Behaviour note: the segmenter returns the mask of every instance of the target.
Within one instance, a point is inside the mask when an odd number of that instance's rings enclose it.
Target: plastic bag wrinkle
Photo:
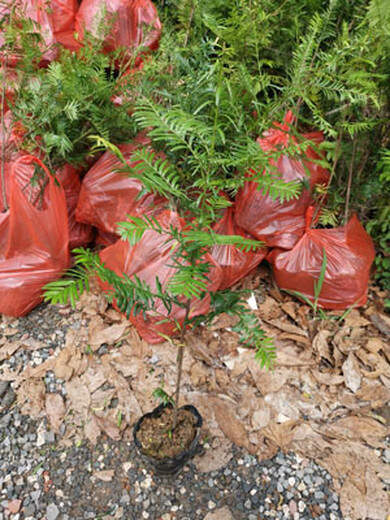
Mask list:
[[[330,229],[312,229],[308,228],[303,236],[291,251],[273,250],[266,259],[271,263],[276,281],[280,288],[301,293],[313,303],[315,302],[314,283],[318,282],[324,257],[324,250],[326,254],[326,267],[325,276],[320,294],[317,302],[319,307],[327,309],[346,309],[353,305],[362,307],[366,303],[371,264],[376,256],[372,240],[360,223],[355,214],[344,227]]]
[[[222,281],[220,286],[220,290],[226,289],[232,286],[260,264],[267,254],[268,250],[264,247],[254,251],[250,251],[246,252],[233,245],[214,245],[211,250],[210,253],[215,262],[219,265],[222,270],[223,276]],[[239,235],[245,238],[254,239],[251,235],[237,225],[234,219],[234,209],[230,207],[225,210],[221,219],[213,226],[213,230],[217,233],[223,235]]]

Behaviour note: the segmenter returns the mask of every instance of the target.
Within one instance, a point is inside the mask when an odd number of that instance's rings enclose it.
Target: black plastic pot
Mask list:
[[[157,459],[151,456],[142,453],[142,447],[140,442],[137,438],[137,434],[144,420],[150,417],[154,418],[160,416],[165,408],[164,404],[161,404],[151,412],[142,416],[135,425],[133,431],[134,441],[140,457],[152,468],[156,475],[161,476],[175,476],[181,471],[184,466],[194,455],[199,442],[200,432],[203,422],[202,418],[197,409],[191,405],[186,405],[180,408],[181,409],[190,411],[195,416],[196,420],[195,426],[196,430],[196,434],[190,446],[187,450],[184,450],[175,457],[162,459]]]

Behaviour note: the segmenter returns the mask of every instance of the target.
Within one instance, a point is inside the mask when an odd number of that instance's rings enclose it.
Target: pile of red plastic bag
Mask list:
[[[293,144],[306,143],[301,152],[293,157],[282,153],[276,162],[270,157],[271,168],[285,181],[302,181],[302,190],[299,197],[283,203],[258,189],[258,184],[253,178],[254,172],[249,172],[243,188],[213,227],[215,233],[255,238],[263,242],[263,247],[255,251],[245,252],[232,245],[212,247],[206,261],[212,266],[209,277],[209,291],[228,289],[259,265],[265,257],[271,263],[277,282],[282,289],[298,292],[321,308],[340,309],[362,305],[366,302],[370,268],[374,257],[373,242],[354,215],[345,226],[334,229],[315,229],[311,227],[315,211],[313,193],[315,185],[328,185],[330,174],[317,163],[320,157],[308,143],[319,144],[323,139],[321,132],[299,135],[291,131],[292,115],[289,111],[282,125],[274,122],[271,129],[257,141],[265,152],[274,152]],[[140,196],[143,184],[138,180],[116,172],[121,162],[110,152],[106,152],[85,175],[76,212],[76,220],[99,229],[99,242],[107,246],[99,255],[106,265],[118,274],[135,275],[154,289],[157,275],[164,289],[175,272],[172,263],[173,246],[171,242],[167,243],[165,236],[152,231],[146,233],[137,245],[131,246],[116,235],[116,223],[126,219],[126,215],[154,215],[164,230],[174,226],[180,229],[186,224],[179,216],[168,209],[164,199],[151,194]],[[144,339],[153,344],[164,340],[161,335],[173,335],[177,321],[182,324],[184,317],[184,308],[173,308],[170,314],[157,300],[155,309],[144,314],[130,315],[130,319]],[[131,155],[141,146],[151,147],[150,140],[141,133],[130,144],[119,147],[129,165],[136,170],[137,164]],[[194,299],[191,306],[191,317],[208,312],[210,300],[206,297],[201,300]],[[319,278],[326,254],[325,275],[319,297],[315,298],[315,284]]]
[[[0,295],[0,313],[13,316],[23,316],[41,301],[42,286],[60,277],[70,263],[70,250],[93,243],[105,246],[99,254],[107,266],[119,275],[136,276],[153,288],[157,277],[164,289],[176,272],[171,263],[175,247],[166,241],[166,236],[149,230],[135,247],[119,238],[116,225],[129,216],[146,215],[156,217],[163,230],[173,226],[183,230],[186,222],[169,208],[166,200],[154,194],[146,193],[140,180],[119,172],[122,162],[108,150],[85,173],[67,165],[49,174],[44,159],[21,152],[18,143],[23,136],[23,129],[11,124],[4,105],[4,132],[0,136],[2,149],[5,186],[0,186]],[[207,290],[214,291],[230,288],[254,269],[266,258],[272,266],[277,283],[282,289],[298,292],[321,308],[342,309],[366,303],[370,268],[374,258],[374,246],[355,215],[345,226],[334,229],[315,229],[313,225],[320,210],[315,204],[313,194],[316,185],[328,185],[330,173],[319,165],[320,156],[314,148],[324,140],[320,131],[299,135],[293,125],[293,114],[288,112],[283,123],[273,123],[268,131],[257,140],[268,161],[269,170],[286,182],[297,181],[303,184],[299,197],[282,203],[260,189],[257,180],[263,172],[248,171],[243,187],[212,228],[216,233],[254,238],[262,242],[264,247],[247,253],[232,245],[212,247],[205,260],[211,265]],[[41,0],[19,0],[27,15],[40,24],[44,40],[48,45],[45,60],[55,59],[58,42],[77,52],[86,30],[95,35],[101,21],[102,0],[83,0],[79,8],[76,0],[55,0],[49,13]],[[108,52],[120,45],[132,50],[140,46],[156,49],[162,28],[151,0],[112,0],[106,4],[106,16],[116,15],[113,31],[105,37],[104,47]],[[130,319],[144,339],[152,343],[163,341],[162,335],[173,335],[184,318],[184,309],[178,305],[169,312],[156,300],[155,310],[139,315],[130,314]],[[136,171],[139,163],[132,157],[140,147],[152,148],[148,135],[141,133],[130,142],[119,147],[128,165]],[[207,295],[200,299],[193,299],[190,310],[190,317],[207,313],[211,300]],[[320,294],[315,299],[315,287],[325,262],[326,268]],[[283,153],[291,144],[296,149],[296,154]],[[12,92],[6,92],[6,100],[12,101]],[[7,67],[19,59],[15,54]],[[151,29],[142,34],[146,23]],[[37,180],[32,188],[31,178]]]
[[[1,108],[2,123],[0,131],[0,142],[1,150],[0,165],[2,173],[0,177],[0,313],[11,316],[23,316],[42,301],[42,289],[45,284],[61,277],[65,270],[70,267],[70,251],[76,247],[85,246],[92,242],[95,230],[89,223],[79,222],[76,218],[76,210],[79,203],[83,173],[67,164],[56,171],[49,172],[45,158],[37,151],[36,156],[27,154],[21,146],[26,129],[19,123],[12,123],[12,115],[9,106],[19,85],[14,68],[20,59],[20,53],[16,49],[11,55],[0,52],[1,68],[6,77],[4,102]],[[98,28],[113,19],[113,26],[109,35],[104,35],[103,49],[108,52],[121,46],[131,57],[137,47],[156,49],[159,41],[161,26],[156,9],[151,0],[83,0],[80,6],[77,0],[53,0],[49,3],[43,0],[6,0],[0,7],[0,16],[6,23],[17,24],[18,17],[32,20],[42,39],[42,59],[38,66],[43,67],[55,59],[61,45],[75,52],[82,47],[85,31],[92,33],[96,38],[100,37]],[[126,179],[131,184],[130,191],[135,197],[142,189],[140,182]],[[145,144],[145,138],[126,147],[129,158],[137,146]],[[148,205],[153,198],[147,196],[133,204],[140,207]],[[112,233],[102,233],[101,237],[110,243],[114,240]],[[4,35],[0,30],[0,45],[4,44]],[[126,213],[121,212],[119,207],[119,214],[124,218]],[[126,206],[125,211],[133,209]],[[139,69],[143,63],[137,63]]]

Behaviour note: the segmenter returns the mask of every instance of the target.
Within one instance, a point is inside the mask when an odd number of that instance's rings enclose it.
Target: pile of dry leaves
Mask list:
[[[236,338],[230,329],[232,323],[230,317],[222,316],[208,329],[199,329],[191,334],[184,364],[182,400],[198,407],[204,418],[206,431],[212,448],[205,457],[195,460],[199,471],[211,471],[224,465],[231,456],[232,443],[242,446],[261,460],[271,457],[280,449],[314,459],[329,471],[340,496],[343,514],[353,519],[383,520],[389,510],[390,469],[380,456],[389,434],[390,402],[390,319],[381,310],[381,292],[372,287],[369,304],[362,310],[352,310],[342,322],[334,313],[326,321],[314,316],[308,307],[282,294],[269,282],[269,290],[254,289],[259,316],[267,333],[275,338],[278,356],[277,367],[273,373],[262,371],[254,361],[253,352],[238,348]],[[1,379],[13,380],[22,412],[33,417],[47,416],[53,431],[58,432],[61,424],[66,422],[66,432],[59,442],[69,444],[85,437],[95,444],[102,433],[115,440],[131,438],[131,427],[138,418],[156,405],[151,398],[152,391],[163,382],[166,392],[174,392],[176,351],[168,344],[151,346],[142,341],[128,322],[106,304],[98,290],[82,298],[77,312],[90,323],[80,331],[69,330],[65,347],[39,366],[1,374]],[[53,371],[58,379],[64,380],[67,392],[65,400],[60,394],[47,394],[42,379],[48,371]],[[21,341],[12,343],[12,337],[0,344],[0,361],[25,345]],[[246,287],[259,287],[269,275],[263,267],[255,277],[245,279]],[[108,345],[107,353],[99,354],[101,345]],[[39,344],[30,341],[29,348],[41,348]]]

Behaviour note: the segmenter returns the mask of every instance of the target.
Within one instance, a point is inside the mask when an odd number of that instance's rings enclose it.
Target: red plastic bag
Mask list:
[[[42,289],[44,285],[59,278],[70,265],[68,246],[69,241],[65,195],[62,187],[57,186],[54,179],[40,160],[32,156],[25,156],[20,158],[13,164],[11,176],[9,180],[9,211],[0,215],[0,313],[16,317],[25,315],[42,300]],[[35,204],[30,200],[31,190],[26,190],[36,166],[43,168],[48,175],[48,184],[44,187],[42,197],[35,200]]]
[[[305,233],[292,250],[288,251],[273,250],[267,258],[272,265],[275,278],[280,288],[301,293],[313,303],[315,299],[314,284],[318,282],[324,259],[324,250],[326,255],[326,265],[325,276],[318,301],[318,306],[327,309],[346,309],[353,305],[362,306],[366,303],[370,268],[375,256],[374,246],[372,240],[360,223],[355,214],[345,226],[333,229],[309,229],[314,208],[309,208],[307,215],[307,228]]]
[[[75,21],[75,17],[78,10],[78,4],[77,0],[51,0],[49,6],[50,4],[50,11],[49,11],[51,22],[52,20],[53,31],[56,37],[58,33],[73,33],[74,29]]]
[[[77,222],[75,214],[81,188],[81,184],[78,171],[70,165],[66,165],[56,172],[56,176],[62,185],[65,193],[68,214],[69,234],[69,248],[72,250],[77,247],[85,246],[92,240],[93,234],[93,230],[91,226]]]
[[[145,232],[142,239],[133,247],[127,242],[120,240],[115,244],[103,250],[100,256],[105,265],[119,275],[125,274],[130,277],[136,275],[150,286],[152,290],[156,290],[156,277],[158,277],[163,288],[165,288],[176,271],[172,266],[172,252],[173,242],[166,243],[167,235],[157,233],[151,230]],[[142,313],[135,315],[131,314],[129,318],[143,339],[152,344],[166,341],[159,334],[159,332],[170,336],[176,333],[175,319],[183,323],[186,310],[175,305],[169,314],[160,301],[156,300],[154,310],[146,312],[146,317]],[[185,227],[185,221],[172,211],[166,210],[156,218],[164,229],[168,229],[170,225],[180,228]],[[214,291],[218,290],[222,277],[222,271],[216,264],[210,255],[206,255],[204,260],[213,266],[210,270],[208,277],[210,281],[207,289]],[[195,316],[207,313],[210,306],[210,296],[206,295],[202,300],[194,299],[191,304],[190,316]],[[167,318],[170,320],[164,323],[158,323]]]
[[[255,251],[245,252],[232,245],[214,245],[210,252],[211,256],[217,264],[221,267],[223,275],[222,281],[220,286],[220,290],[226,289],[232,286],[260,264],[265,257],[268,251],[265,247]],[[225,210],[223,217],[213,226],[213,230],[217,233],[223,235],[239,235],[245,238],[253,238],[235,223],[234,216],[234,209],[230,207]]]
[[[50,2],[45,0],[6,0],[0,8],[0,17],[8,16],[11,11],[11,5],[16,7],[12,23],[17,24],[17,19],[22,17],[30,19],[37,23],[45,46],[43,54],[43,61],[51,61],[56,58],[58,51],[55,45],[59,40],[58,35],[71,35],[74,30],[75,17],[78,7],[77,0],[51,0]],[[9,58],[8,65],[15,66],[21,56],[16,52]],[[0,32],[0,45],[4,44],[4,38]]]
[[[106,246],[104,247],[110,246],[116,243],[119,239],[118,235],[111,233],[102,231],[96,228],[95,233],[95,244],[97,245]]]
[[[161,31],[161,24],[155,7],[151,0],[83,0],[76,16],[75,27],[77,33],[83,36],[85,30],[91,32],[95,37],[99,37],[99,29],[105,26],[114,17],[114,25],[110,35],[106,36],[105,43],[105,49],[107,52],[115,50],[120,46],[128,48],[130,54],[133,49],[141,46],[148,47],[152,50],[157,49]],[[144,26],[149,26],[150,30],[146,32]]]
[[[83,180],[78,204],[76,210],[76,219],[80,222],[90,224],[106,232],[117,233],[117,223],[126,219],[126,215],[157,211],[166,206],[167,201],[159,196],[149,193],[138,198],[143,189],[142,183],[139,179],[131,178],[126,174],[116,172],[123,167],[122,162],[108,150],[99,159],[88,172]],[[139,162],[130,160],[138,148],[150,145],[150,140],[142,133],[129,144],[118,146],[126,160],[131,167],[135,168]]]
[[[248,180],[241,191],[237,194],[235,205],[235,213],[236,223],[258,239],[264,241],[268,247],[279,247],[285,249],[291,249],[305,231],[305,212],[311,201],[311,195],[309,190],[304,187],[299,198],[281,203],[278,199],[272,200],[268,195],[264,195],[256,182]],[[299,160],[282,154],[276,163],[271,159],[270,164],[275,166],[281,177],[285,182],[296,181],[309,181],[311,185],[329,183],[329,173],[317,164],[313,163],[313,159],[318,159],[318,154],[311,148],[307,148]],[[285,148],[292,141],[297,143],[297,139],[289,134],[289,130],[293,117],[290,111],[286,116],[284,124],[273,123],[277,128],[270,129],[258,142],[265,152],[273,150],[277,147]],[[323,138],[320,132],[303,135],[302,139],[310,139],[318,144]],[[306,169],[311,173],[309,179]]]

